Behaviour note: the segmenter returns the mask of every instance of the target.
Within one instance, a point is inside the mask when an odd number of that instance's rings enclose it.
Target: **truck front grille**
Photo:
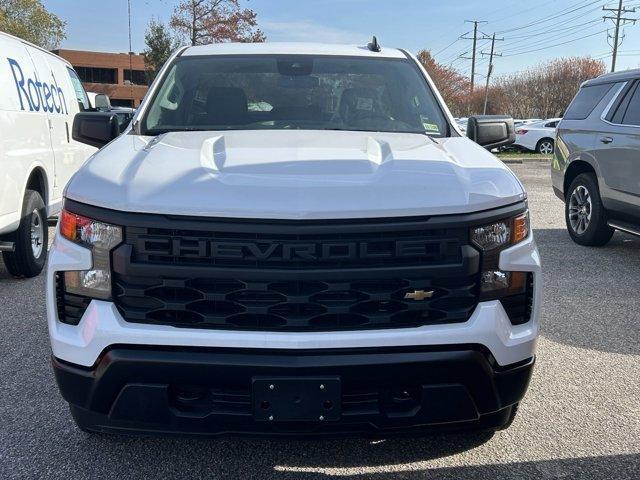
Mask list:
[[[125,242],[112,252],[113,278],[113,300],[125,320],[131,322],[197,328],[272,331],[319,331],[397,328],[467,321],[478,302],[479,252],[468,245],[468,227],[452,221],[430,226],[430,219],[326,221],[270,221],[214,220],[158,216],[158,224],[154,224],[153,216],[145,215],[142,220],[125,226]]]
[[[476,278],[468,277],[437,281],[422,277],[410,278],[385,278],[361,280],[304,281],[269,281],[199,278],[173,278],[157,279],[116,275],[114,282],[114,300],[124,318],[131,322],[162,324],[174,326],[225,329],[311,331],[413,327],[423,325],[463,322],[469,318],[477,302]],[[430,297],[419,300],[407,298],[407,294],[415,296],[415,292],[429,292]]]

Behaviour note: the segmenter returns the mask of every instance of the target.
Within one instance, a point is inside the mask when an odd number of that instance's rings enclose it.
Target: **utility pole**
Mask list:
[[[485,89],[485,94],[483,111],[483,115],[486,115],[487,109],[489,88],[490,78],[493,71],[493,62],[494,56],[502,56],[502,54],[495,53],[495,44],[496,40],[500,41],[504,41],[504,38],[496,39],[495,32],[491,38],[491,50],[489,56],[489,63]],[[486,55],[485,52],[481,52],[482,56]],[[489,37],[485,36],[482,38],[488,39]]]
[[[622,14],[631,13],[635,13],[635,8],[627,8],[623,7],[623,0],[619,0],[618,6],[617,8],[607,7],[603,7],[603,11],[609,12],[613,12],[616,16],[603,16],[604,20],[611,20],[614,22],[614,26],[612,61],[611,72],[615,72],[618,50],[618,48],[624,39],[624,34],[620,39],[620,31],[621,27],[628,23],[633,23],[634,25],[637,19],[628,18],[624,18]],[[608,33],[608,40],[613,37]]]
[[[135,107],[135,103],[133,87],[133,80],[132,57],[132,45],[131,22],[131,0],[127,0],[128,8],[128,29],[129,51],[129,72],[130,80],[129,78],[130,85],[131,107]]]
[[[471,76],[470,89],[470,95],[469,102],[471,103],[474,91],[475,83],[476,52],[478,36],[478,25],[484,23],[488,23],[485,21],[481,21],[475,20],[471,21],[467,20],[465,22],[474,24],[473,37],[462,36],[459,38],[473,41],[472,54],[471,60],[472,60]]]

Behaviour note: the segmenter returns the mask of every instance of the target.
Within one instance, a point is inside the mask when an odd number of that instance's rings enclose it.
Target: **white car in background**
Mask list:
[[[542,154],[553,155],[555,144],[556,127],[562,118],[553,118],[542,121],[523,125],[516,129],[516,140],[513,146]]]
[[[468,121],[468,117],[463,117],[461,118],[455,118],[456,123],[462,132],[462,133],[466,134],[467,127]]]
[[[525,125],[526,125],[543,121],[543,119],[515,119],[514,121],[514,125],[516,129]]]

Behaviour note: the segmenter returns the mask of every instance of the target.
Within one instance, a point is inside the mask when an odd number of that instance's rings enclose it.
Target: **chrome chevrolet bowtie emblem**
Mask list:
[[[434,293],[434,291],[415,290],[417,291],[406,293],[404,297],[405,300],[409,300],[421,301],[432,297]]]

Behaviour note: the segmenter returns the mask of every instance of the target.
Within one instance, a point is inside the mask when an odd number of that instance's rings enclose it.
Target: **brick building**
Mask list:
[[[139,106],[142,99],[148,88],[148,84],[143,55],[131,54],[131,66],[129,55],[125,53],[110,53],[60,49],[52,51],[71,63],[82,81],[86,91],[107,94],[110,98],[113,106],[126,106],[135,107]]]

